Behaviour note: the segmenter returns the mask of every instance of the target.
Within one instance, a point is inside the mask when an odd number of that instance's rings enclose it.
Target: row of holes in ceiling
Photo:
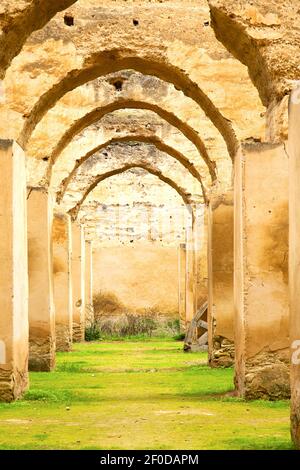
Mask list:
[[[64,24],[67,26],[74,26],[75,20],[74,22],[74,17],[72,15],[66,14],[64,17]],[[137,19],[133,19],[132,22],[134,26],[138,26],[139,25],[139,21]]]
[[[64,21],[65,25],[70,26],[74,26],[74,17],[70,15],[66,14],[64,17]],[[139,25],[139,21],[137,19],[133,19],[132,22],[134,26],[138,26]],[[205,21],[203,24],[204,26],[208,26],[210,25],[210,21]]]

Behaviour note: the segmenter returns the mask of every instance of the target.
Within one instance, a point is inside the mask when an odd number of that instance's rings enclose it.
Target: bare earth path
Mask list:
[[[232,369],[212,370],[206,366],[206,354],[183,354],[182,343],[166,339],[157,339],[149,341],[99,342],[75,345],[73,353],[59,354],[56,371],[51,373],[31,373],[31,386],[24,399],[14,404],[0,404],[0,449],[286,449],[291,448],[289,429],[289,403],[284,401],[278,402],[245,402],[227,394],[233,389],[233,373]]]

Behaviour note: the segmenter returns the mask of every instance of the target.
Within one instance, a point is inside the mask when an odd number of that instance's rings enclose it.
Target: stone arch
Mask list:
[[[188,75],[177,67],[171,64],[165,59],[156,56],[143,57],[129,50],[112,49],[104,52],[95,52],[85,59],[83,64],[83,68],[72,70],[61,80],[41,96],[35,104],[26,118],[24,125],[18,140],[21,146],[25,149],[30,136],[40,120],[55,104],[60,99],[68,92],[95,78],[119,71],[131,69],[144,74],[155,76],[166,82],[171,83],[188,97],[192,99],[201,107],[204,112],[221,134],[226,144],[230,156],[233,160],[239,148],[239,142],[230,121],[226,119],[216,107],[210,99]]]
[[[2,30],[0,37],[0,80],[4,77],[6,71],[14,57],[18,55],[27,39],[33,32],[44,27],[56,13],[65,9],[74,4],[78,0],[34,0],[27,1],[25,7],[16,11],[15,5],[11,15],[5,15],[2,19],[0,15],[0,23]],[[9,1],[6,6],[13,3]]]
[[[192,202],[191,195],[189,194],[175,182],[173,180],[166,176],[159,170],[149,165],[147,165],[132,163],[134,164],[127,164],[120,168],[112,170],[97,176],[93,182],[88,186],[79,202],[75,206],[69,210],[69,214],[74,222],[76,220],[80,209],[82,205],[90,193],[101,182],[111,177],[125,172],[131,169],[135,168],[139,168],[143,169],[147,171],[151,174],[158,177],[162,181],[172,187],[182,198],[186,206],[190,213],[192,213],[191,204]]]
[[[160,172],[185,190],[186,193],[199,202],[203,200],[202,193],[202,189],[198,180],[192,176],[190,172],[177,160],[172,157],[168,154],[158,151],[156,147],[146,144],[132,143],[116,143],[93,155],[80,166],[74,176],[69,182],[64,195],[59,204],[65,213],[78,202],[86,187],[90,184],[101,174],[117,169],[121,166],[132,165],[139,165],[153,167],[156,171]]]
[[[194,144],[208,167],[213,183],[217,178],[215,162],[211,161],[204,143],[196,131],[190,126],[172,113],[154,104],[136,100],[126,99],[121,99],[105,106],[96,108],[75,122],[63,136],[57,144],[49,158],[50,166],[54,165],[61,152],[64,150],[74,137],[87,127],[96,122],[106,115],[114,111],[122,109],[139,109],[152,111],[158,115],[163,119],[176,128],[189,140]]]
[[[194,177],[198,180],[201,186],[204,200],[207,201],[206,191],[203,184],[202,179],[200,174],[193,164],[179,151],[165,144],[165,143],[155,136],[150,136],[138,135],[136,136],[128,135],[126,136],[113,138],[93,149],[80,158],[76,160],[76,164],[67,177],[62,182],[59,190],[57,193],[57,202],[59,203],[62,199],[66,191],[68,185],[73,176],[75,175],[78,168],[95,153],[114,143],[129,142],[139,142],[153,145],[159,150],[168,154],[180,162],[191,174]],[[50,180],[51,174],[51,168],[48,176]]]

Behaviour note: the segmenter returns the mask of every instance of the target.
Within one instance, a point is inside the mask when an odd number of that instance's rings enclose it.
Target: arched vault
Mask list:
[[[79,202],[72,208],[68,211],[72,219],[72,220],[76,220],[81,207],[88,196],[98,184],[111,177],[125,172],[131,169],[135,168],[139,168],[143,169],[147,171],[151,174],[158,177],[162,181],[172,187],[182,198],[187,207],[190,212],[192,211],[191,206],[192,202],[191,195],[189,194],[175,182],[171,179],[163,175],[161,171],[149,165],[135,164],[127,164],[122,167],[107,172],[103,174],[97,176],[93,182],[87,188],[83,194]]]
[[[96,108],[75,122],[63,136],[57,144],[49,158],[49,163],[50,167],[55,164],[61,153],[67,146],[73,138],[90,125],[98,121],[106,115],[117,110],[126,109],[135,109],[148,110],[152,111],[158,115],[163,119],[183,133],[184,136],[194,144],[207,166],[212,180],[213,182],[217,179],[215,162],[211,162],[204,143],[201,138],[195,130],[172,113],[154,104],[142,101],[122,99],[114,102],[106,106]]]
[[[221,134],[228,148],[229,154],[233,160],[239,147],[239,142],[230,121],[225,118],[210,99],[188,75],[177,67],[169,63],[166,59],[154,57],[145,57],[139,56],[129,50],[112,49],[104,52],[96,52],[85,58],[82,68],[69,71],[66,76],[55,84],[39,98],[27,116],[22,130],[18,140],[21,146],[25,148],[30,137],[33,131],[41,119],[55,104],[60,99],[68,92],[98,77],[107,75],[116,72],[129,69],[149,75],[155,76],[166,82],[171,83],[199,105],[211,121]]]
[[[179,151],[165,144],[162,140],[155,136],[133,135],[128,135],[126,136],[113,138],[106,142],[91,150],[83,156],[76,160],[76,164],[67,177],[62,182],[59,190],[57,193],[57,202],[59,203],[62,199],[67,189],[69,183],[76,173],[80,166],[97,152],[104,149],[110,145],[117,143],[139,142],[153,145],[160,151],[168,154],[180,162],[190,173],[194,177],[198,180],[201,186],[204,201],[207,201],[207,197],[205,189],[202,182],[201,175],[192,163]],[[51,178],[51,168],[48,177]]]
[[[180,162],[169,155],[158,150],[155,146],[142,143],[133,143],[133,146],[128,143],[116,143],[93,155],[77,169],[76,174],[69,182],[65,193],[59,204],[62,209],[66,212],[78,202],[86,187],[93,183],[98,176],[100,175],[127,165],[145,166],[152,167],[156,170],[175,182],[180,187],[195,201],[203,203],[202,189],[200,184]]]

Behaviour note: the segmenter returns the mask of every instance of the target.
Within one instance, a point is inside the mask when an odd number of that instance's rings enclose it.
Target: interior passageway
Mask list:
[[[299,186],[299,60],[298,1],[230,0],[1,0],[0,20],[0,448],[193,449],[263,449],[300,448],[300,363]],[[290,423],[288,416],[288,400],[292,400]]]

